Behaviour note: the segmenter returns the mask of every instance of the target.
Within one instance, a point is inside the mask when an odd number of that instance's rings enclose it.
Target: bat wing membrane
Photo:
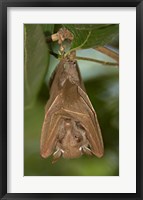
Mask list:
[[[98,121],[96,113],[91,103],[89,98],[86,94],[82,89],[78,87],[78,90],[80,95],[83,100],[88,106],[87,113],[88,111],[89,116],[91,116],[91,118],[96,130],[96,135],[97,133],[100,139],[102,148],[104,148],[103,145],[103,141],[101,132]]]
[[[101,132],[96,115],[96,114],[92,105],[88,97],[84,91],[78,86],[69,82],[68,83],[68,88],[72,88],[73,86],[74,96],[66,90],[64,95],[62,96],[70,96],[69,101],[70,102],[64,102],[64,111],[66,111],[66,113],[65,115],[69,114],[72,118],[78,120],[76,121],[80,121],[86,130],[87,134],[87,137],[92,147],[92,151],[96,156],[100,157],[102,156],[104,152],[104,148],[103,143]]]
[[[47,111],[45,117],[42,128],[42,131],[40,143],[40,150],[41,156],[45,158],[49,156],[53,153],[56,141],[58,134],[58,130],[60,126],[61,122],[61,117],[58,113],[57,115],[59,109],[60,109],[59,101],[61,101],[61,97],[62,96],[58,95]]]

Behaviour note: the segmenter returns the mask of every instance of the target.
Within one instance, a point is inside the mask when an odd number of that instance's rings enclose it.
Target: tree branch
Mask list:
[[[76,56],[76,59],[81,60],[85,60],[98,63],[106,65],[118,66],[118,63],[108,62],[100,60],[90,58],[84,57],[80,57]]]
[[[96,50],[112,58],[117,61],[117,62],[119,66],[119,55],[115,52],[110,49],[106,48],[108,47],[98,46],[100,47],[95,48]]]

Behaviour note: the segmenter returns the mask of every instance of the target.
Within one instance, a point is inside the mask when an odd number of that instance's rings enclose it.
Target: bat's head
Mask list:
[[[72,119],[64,119],[62,125],[63,125],[59,133],[58,141],[57,142],[56,146],[56,150],[53,155],[54,159],[53,161],[55,161],[59,159],[62,155],[65,158],[76,158],[80,157],[83,153],[92,154],[92,153],[89,147],[89,143],[86,137],[86,132],[81,123]]]

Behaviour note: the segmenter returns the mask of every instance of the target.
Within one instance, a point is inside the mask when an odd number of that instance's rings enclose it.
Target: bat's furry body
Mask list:
[[[54,160],[55,161],[62,156],[65,158],[73,158],[80,157],[84,153],[91,155],[93,154],[99,157],[103,156],[104,150],[102,137],[96,114],[92,105],[85,91],[84,85],[80,75],[79,69],[76,61],[66,57],[61,60],[56,69],[52,81],[50,91],[50,97],[46,106],[45,118],[43,124],[40,145],[41,156],[45,158],[53,154]]]

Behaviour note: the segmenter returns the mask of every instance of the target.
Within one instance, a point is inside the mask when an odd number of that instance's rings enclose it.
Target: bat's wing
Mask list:
[[[93,123],[96,130],[96,133],[100,139],[101,143],[101,147],[103,150],[104,152],[104,148],[103,141],[101,131],[98,121],[96,113],[91,103],[89,98],[85,92],[80,88],[78,86],[78,90],[80,95],[82,99],[88,106],[88,107],[87,111],[92,120],[92,124]]]
[[[65,87],[65,90],[63,91],[64,101],[64,111],[69,114],[72,118],[80,122],[84,127],[86,129],[87,135],[86,135],[92,147],[92,151],[96,156],[100,157],[103,155],[104,151],[103,142],[101,132],[96,115],[96,114],[92,105],[88,97],[84,91],[78,86],[68,81],[67,84],[68,91]]]
[[[58,113],[57,115],[59,109],[60,109],[61,104],[60,106],[59,102],[61,102],[61,95],[58,95],[48,109],[45,115],[45,116],[42,128],[41,138],[40,143],[40,150],[41,156],[45,158],[49,156],[53,153],[56,143],[57,138],[58,136],[58,132],[62,122],[61,121],[61,117]]]
[[[75,121],[80,122],[86,131],[86,136],[91,146],[91,150],[97,157],[101,157],[103,154],[104,150],[102,138],[100,129],[95,112],[87,95],[86,94],[80,87],[73,83],[68,80],[67,80],[63,89],[60,94],[58,94],[54,100],[52,99],[49,100],[47,106],[46,110],[47,109],[42,129],[41,140],[40,144],[41,152],[41,156],[45,158],[49,156],[53,153],[55,147],[58,139],[59,132],[62,132],[63,124],[63,118],[69,118]]]

